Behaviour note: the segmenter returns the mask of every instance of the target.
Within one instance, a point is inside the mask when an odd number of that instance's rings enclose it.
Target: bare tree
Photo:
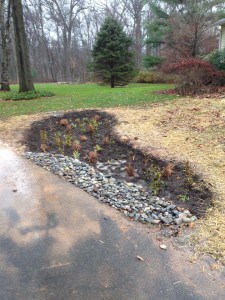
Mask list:
[[[8,91],[10,90],[9,81],[9,71],[10,53],[11,53],[10,46],[10,2],[9,0],[7,4],[5,0],[0,0],[0,23],[1,43],[2,55],[1,68],[2,66],[1,73],[1,91]],[[6,8],[7,5],[7,10]]]
[[[145,20],[147,9],[146,4],[146,0],[123,0],[126,6],[126,8],[129,13],[133,23],[132,26],[132,34],[134,42],[135,61],[137,69],[138,67],[139,69],[141,65],[142,55],[142,51],[144,43],[144,30],[143,21]]]
[[[29,58],[28,51],[27,41],[26,36],[24,24],[23,11],[22,1],[20,0],[11,0],[12,2],[12,12],[14,28],[16,51],[18,69],[19,81],[19,91],[22,92],[30,91],[34,90],[34,87],[32,78]]]
[[[62,33],[63,56],[62,58],[63,64],[62,64],[64,80],[69,81],[71,78],[70,62],[71,54],[72,34],[74,27],[78,26],[78,17],[79,13],[85,9],[84,0],[50,0],[52,1],[47,0],[46,3],[50,17],[53,19],[57,27],[58,38],[60,33]]]

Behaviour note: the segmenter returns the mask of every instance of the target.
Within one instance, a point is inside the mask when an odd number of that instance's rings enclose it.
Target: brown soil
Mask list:
[[[46,151],[52,153],[62,152],[68,156],[73,156],[73,150],[71,145],[66,145],[66,140],[68,136],[72,136],[71,143],[77,140],[80,144],[80,159],[89,162],[89,152],[94,151],[97,144],[102,149],[98,153],[98,161],[102,162],[106,162],[110,160],[126,160],[131,170],[131,176],[135,168],[136,176],[132,176],[128,179],[131,181],[145,180],[148,187],[152,182],[157,172],[162,177],[158,182],[160,185],[160,190],[157,195],[171,201],[180,206],[187,208],[198,217],[202,217],[211,203],[211,194],[202,179],[198,176],[194,174],[188,163],[181,163],[174,161],[163,160],[158,157],[154,157],[146,152],[134,148],[127,139],[121,140],[114,132],[114,128],[117,123],[116,118],[105,112],[93,111],[70,112],[60,117],[52,117],[34,122],[27,132],[25,140],[25,144],[29,150],[35,152]],[[97,129],[93,132],[88,132],[90,120],[96,115],[100,116]],[[40,135],[43,131],[47,133],[47,138],[44,148]],[[55,139],[57,133],[63,143],[63,147],[57,147]],[[109,137],[110,141],[109,145],[104,145],[104,139]],[[86,135],[87,141],[79,141],[82,135]],[[118,169],[116,177],[120,178],[121,169]],[[61,125],[65,125],[69,123],[67,127]]]

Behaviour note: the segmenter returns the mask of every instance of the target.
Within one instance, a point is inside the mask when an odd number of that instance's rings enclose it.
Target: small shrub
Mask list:
[[[161,73],[162,72],[150,71],[140,71],[138,75],[134,78],[134,82],[139,83],[174,83],[176,80],[175,76],[173,76]]]
[[[164,71],[168,73],[172,73],[180,76],[177,88],[178,93],[185,96],[188,95],[194,95],[200,93],[209,92],[213,92],[219,89],[217,88],[225,84],[225,73],[218,71],[208,62],[194,58],[190,59],[184,60],[178,63],[168,65],[164,67]]]
[[[87,131],[86,124],[85,122],[81,122],[80,124],[79,122],[79,127],[81,132],[84,133]]]
[[[100,115],[99,118],[97,114],[94,118],[92,118],[89,124],[90,125],[93,127],[94,131],[97,131],[99,126],[99,119]],[[97,116],[97,120],[96,118]]]
[[[174,165],[172,163],[168,163],[165,167],[162,174],[163,177],[167,178],[171,177],[174,172]]]
[[[70,148],[72,144],[72,135],[70,133],[66,133],[65,138],[65,142],[66,146]]]
[[[66,132],[70,134],[72,133],[72,129],[73,125],[69,124],[67,124],[66,128]]]
[[[40,136],[41,144],[47,144],[48,136],[47,131],[45,130],[40,130]]]
[[[90,151],[88,155],[89,162],[92,163],[96,163],[98,158],[98,155],[96,151]]]
[[[100,152],[103,151],[103,148],[98,145],[97,144],[94,148],[96,152]]]
[[[94,128],[92,124],[91,123],[87,125],[87,132],[89,133],[93,133],[94,132]]]
[[[186,161],[185,164],[184,168],[185,174],[185,187],[189,188],[189,189],[193,186],[194,182],[194,172],[191,166],[189,161]]]
[[[178,201],[179,200],[183,202],[185,202],[189,201],[189,196],[185,195],[179,195],[178,197]]]
[[[40,150],[41,149],[45,154],[47,151],[47,145],[45,144],[41,144]]]
[[[220,50],[215,50],[217,51],[214,51],[205,57],[205,59],[211,63],[217,70],[221,71],[225,71],[225,50],[219,51]]]
[[[79,141],[77,140],[75,140],[72,144],[72,149],[75,151],[80,151],[82,147]]]
[[[75,159],[79,159],[80,158],[80,154],[79,151],[74,150],[73,153],[73,158]]]
[[[84,142],[88,140],[88,139],[85,135],[81,135],[80,137],[80,141]]]
[[[62,140],[60,132],[57,132],[55,135],[55,143],[58,153],[63,154],[64,154],[64,150],[63,145],[64,147],[63,142],[63,140]]]
[[[67,119],[62,119],[59,121],[59,125],[62,126],[67,127],[69,123]]]
[[[103,142],[104,146],[109,146],[110,144],[110,137],[109,136],[105,136],[103,139]]]
[[[134,168],[132,164],[130,163],[129,162],[126,168],[127,174],[127,175],[131,177],[133,177],[135,174]]]
[[[162,176],[162,175],[161,171],[159,167],[152,164],[153,165],[150,165],[149,171],[151,178],[151,182],[149,186],[153,194],[153,195],[157,196],[159,193],[163,185]]]
[[[101,117],[102,116],[95,114],[97,115],[94,115],[93,119],[97,121],[98,123],[100,121]]]
[[[21,100],[30,100],[38,98],[49,97],[51,97],[55,95],[54,93],[45,91],[30,91],[28,92],[11,92],[4,96],[2,98],[7,101],[8,100],[18,101]]]

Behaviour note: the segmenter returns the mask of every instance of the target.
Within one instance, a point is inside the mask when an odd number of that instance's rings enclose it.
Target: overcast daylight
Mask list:
[[[225,59],[225,2],[220,0],[0,0],[0,300],[203,300],[225,300]]]

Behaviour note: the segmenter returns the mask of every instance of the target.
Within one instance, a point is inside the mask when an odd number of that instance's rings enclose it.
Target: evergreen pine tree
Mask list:
[[[132,41],[126,34],[121,26],[116,19],[111,17],[107,17],[98,34],[96,40],[92,53],[93,57],[93,62],[92,66],[93,68],[105,83],[110,83],[113,89],[116,85],[125,85],[130,81],[134,74],[134,67],[133,56],[130,50],[131,45]]]

